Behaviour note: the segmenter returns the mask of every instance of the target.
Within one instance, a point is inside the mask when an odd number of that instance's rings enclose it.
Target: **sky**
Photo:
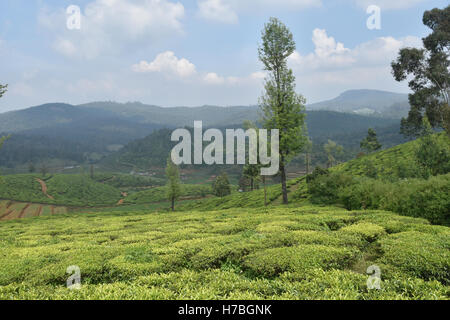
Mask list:
[[[289,65],[296,75],[297,89],[311,103],[334,98],[344,91],[354,89],[374,89],[408,93],[407,83],[397,83],[391,75],[390,64],[402,47],[421,47],[421,39],[430,32],[422,23],[423,12],[435,7],[444,8],[449,1],[431,0],[1,0],[0,5],[0,84],[9,84],[8,91],[0,101],[0,113],[53,102],[80,104],[95,101],[139,102],[166,107],[212,105],[255,105],[262,93],[265,74],[257,52],[264,24],[272,17],[280,19],[293,33],[297,48],[289,59]],[[373,11],[367,12],[369,6],[377,6],[380,10],[379,28],[368,28],[367,21],[374,23]]]

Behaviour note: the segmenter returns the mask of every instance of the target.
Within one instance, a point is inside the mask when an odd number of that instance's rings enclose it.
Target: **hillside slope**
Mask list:
[[[121,194],[119,190],[109,185],[96,182],[85,175],[51,175],[44,178],[40,175],[34,174],[26,174],[22,175],[8,175],[0,178],[0,199],[43,204],[47,204],[69,206],[78,206],[82,207],[91,206],[102,206],[115,205],[121,198]],[[44,192],[41,181],[45,184],[46,192]]]
[[[369,162],[372,165],[376,168],[379,178],[393,178],[399,176],[399,170],[404,170],[417,167],[413,156],[419,142],[417,141],[412,141],[407,143],[372,154],[359,159],[355,159],[332,168],[332,171],[344,172],[356,177],[365,175],[364,172]],[[208,210],[235,208],[233,207],[243,208],[264,207],[264,190],[260,189],[252,192],[242,193],[238,193],[222,198],[214,198],[201,200],[183,205],[183,209]],[[306,203],[309,196],[305,178],[299,178],[288,181],[288,186],[289,198],[292,206],[296,206],[299,204]],[[268,204],[273,205],[280,204],[281,190],[281,185],[268,186]],[[450,150],[449,139],[443,134],[436,135],[440,141],[449,145]]]

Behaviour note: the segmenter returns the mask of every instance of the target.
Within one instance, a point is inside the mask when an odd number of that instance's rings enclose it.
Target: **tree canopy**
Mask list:
[[[265,93],[260,99],[260,104],[262,111],[262,123],[265,129],[279,129],[279,136],[280,170],[283,195],[283,203],[288,204],[286,178],[286,166],[293,157],[302,151],[307,141],[306,137],[305,116],[305,105],[306,101],[304,97],[296,93],[295,88],[295,78],[291,69],[287,68],[287,58],[295,51],[296,47],[292,34],[289,30],[282,22],[275,18],[271,18],[269,22],[266,24],[262,33],[262,43],[259,48],[259,58],[263,64],[265,69],[268,73],[265,83]]]
[[[407,119],[402,120],[402,131],[403,135],[416,136],[420,135],[424,115],[426,115],[432,127],[444,128],[450,135],[450,109],[449,105],[450,85],[450,74],[449,70],[450,62],[449,56],[450,46],[450,5],[443,9],[436,8],[430,11],[425,12],[423,18],[423,24],[430,28],[433,32],[423,39],[424,49],[412,48],[405,48],[401,49],[397,58],[392,64],[392,73],[397,81],[402,81],[409,80],[409,86],[413,92],[409,97],[411,108]]]
[[[362,149],[369,153],[377,151],[382,147],[378,140],[377,135],[374,129],[370,128],[368,131],[368,133],[367,137],[363,140],[362,140],[360,145],[361,149]]]

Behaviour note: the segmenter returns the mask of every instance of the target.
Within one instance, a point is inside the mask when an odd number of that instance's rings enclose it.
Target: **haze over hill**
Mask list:
[[[13,139],[6,143],[4,151],[0,158],[0,166],[10,166],[17,163],[38,162],[45,158],[69,160],[79,162],[85,159],[99,159],[125,145],[148,136],[156,130],[167,128],[192,127],[195,120],[202,120],[204,127],[229,128],[241,127],[244,120],[258,121],[260,114],[258,106],[246,106],[224,107],[214,106],[166,108],[134,102],[127,103],[105,102],[94,102],[77,106],[60,103],[52,103],[0,114],[0,133],[14,133]],[[389,110],[407,99],[407,95],[371,90],[353,90],[344,93],[336,99],[308,106],[307,117],[308,132],[314,143],[322,144],[330,138],[347,147],[355,149],[369,127],[376,128],[384,145],[391,146],[404,141],[399,134],[399,120],[389,116]],[[357,113],[361,110],[370,106],[378,111],[369,116]],[[156,142],[151,139],[142,144],[148,146],[151,141]],[[346,113],[332,110],[347,111]],[[164,148],[169,147],[168,143]],[[27,152],[23,153],[24,148]]]
[[[408,96],[409,95],[384,91],[362,89],[364,90],[352,90],[346,91],[334,99],[311,104],[307,106],[307,110],[327,110],[379,116],[396,118],[400,118],[407,115],[409,108]]]

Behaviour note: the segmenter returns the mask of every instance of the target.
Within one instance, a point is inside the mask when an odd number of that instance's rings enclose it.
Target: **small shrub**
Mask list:
[[[353,184],[355,180],[349,175],[344,173],[337,172],[327,175],[322,175],[316,178],[308,183],[308,191],[311,196],[311,201],[316,204],[336,204],[339,200],[339,193],[341,189]]]

